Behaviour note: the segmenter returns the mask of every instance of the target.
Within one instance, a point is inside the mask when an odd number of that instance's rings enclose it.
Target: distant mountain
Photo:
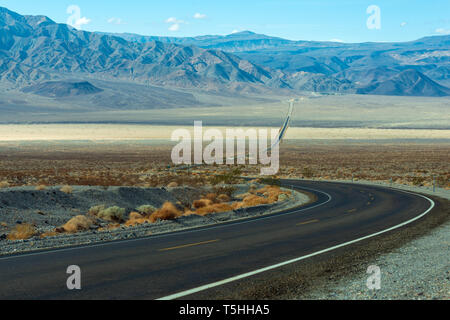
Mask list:
[[[440,85],[421,73],[415,70],[406,70],[389,80],[378,82],[363,88],[358,88],[357,93],[362,94],[384,95],[407,96],[427,96],[431,97],[450,96],[450,89]]]
[[[119,37],[79,31],[64,24],[58,24],[43,16],[22,16],[5,8],[0,8],[0,79],[17,83],[29,83],[46,80],[65,75],[78,75],[104,79],[115,79],[175,87],[213,89],[225,88],[232,82],[258,86],[264,86],[276,88],[287,87],[278,77],[273,75],[269,69],[258,66],[231,54],[217,50],[207,50],[192,46],[184,46],[156,41],[144,43],[130,42]]]
[[[128,41],[143,43],[158,41],[166,43],[171,43],[183,45],[192,45],[207,49],[215,49],[230,52],[239,52],[267,48],[273,48],[293,43],[292,41],[270,36],[258,34],[248,31],[243,31],[224,36],[216,35],[212,35],[193,37],[168,37],[148,36],[144,36],[136,34],[124,33],[120,34],[106,33],[99,33],[102,34],[111,35],[120,37]]]
[[[86,81],[81,82],[71,81],[52,81],[48,82],[45,82],[24,88],[22,91],[26,93],[33,93],[37,95],[54,98],[71,97],[94,94],[99,93],[103,91],[102,89],[96,87],[90,83]]]
[[[135,35],[117,35],[133,41],[144,42],[157,38],[161,41],[195,45],[203,48],[218,49],[236,54],[240,57],[253,63],[290,74],[301,72],[324,75],[330,77],[329,82],[335,84],[336,80],[345,81],[351,81],[355,87],[363,87],[369,84],[386,80],[408,69],[413,69],[446,86],[450,86],[450,36],[439,36],[427,37],[414,41],[398,43],[347,43],[308,41],[294,41],[253,33],[247,31],[226,36],[207,36],[191,38],[170,38],[146,37]],[[334,86],[330,86],[326,90],[332,90]],[[293,88],[299,85],[293,84]]]
[[[196,99],[194,95],[185,100],[185,89],[213,92],[222,95],[244,95],[288,94],[305,92],[379,94],[443,96],[450,85],[450,36],[430,37],[403,43],[371,43],[351,44],[332,42],[306,41],[293,41],[246,31],[224,36],[205,36],[186,38],[143,36],[132,34],[110,34],[79,31],[65,24],[59,24],[44,16],[23,16],[0,6],[0,82],[32,94],[50,97],[99,96],[121,108],[125,108],[128,100],[142,107],[148,106],[144,101],[153,101],[152,106],[173,106],[170,97],[177,89],[179,94],[173,94],[175,101],[189,101],[188,105],[195,104]],[[126,88],[126,92],[100,91],[103,87],[96,85],[96,81],[121,82],[116,88]],[[148,86],[151,97],[145,94],[134,97],[128,83],[142,84]],[[89,97],[96,104],[103,104],[102,99]],[[77,84],[71,83],[66,79],[76,79]],[[116,98],[120,103],[113,103]]]

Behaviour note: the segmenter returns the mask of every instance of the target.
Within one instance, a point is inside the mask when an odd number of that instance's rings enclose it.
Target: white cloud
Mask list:
[[[171,25],[168,30],[171,31],[178,31],[180,29],[180,25],[182,24],[186,24],[186,22],[182,20],[178,20],[178,19],[174,17],[169,17],[165,22]]]
[[[195,20],[196,19],[203,19],[207,17],[205,14],[197,13],[194,15]]]
[[[171,23],[180,24],[185,22],[182,20],[178,20],[178,19],[174,17],[171,17],[167,19],[166,22],[167,23]]]
[[[344,41],[340,39],[335,38],[328,41],[333,42],[343,43]]]
[[[239,33],[239,30],[236,29],[232,31],[231,34],[234,34]]]
[[[443,35],[450,35],[450,29],[439,28],[435,30],[435,32]]]
[[[399,25],[402,27],[406,26],[407,24],[407,22],[403,22]]]
[[[85,25],[89,24],[91,21],[91,20],[85,17],[83,17],[78,19],[77,19],[74,25],[77,29],[81,29],[82,26]]]
[[[79,6],[75,5],[71,5],[67,8],[66,12],[70,15],[68,18],[66,23],[71,26],[77,29],[81,29],[83,25],[88,25],[91,21],[91,20],[85,17],[81,17],[81,10]]]
[[[176,24],[171,25],[168,30],[171,31],[178,31],[180,29],[180,25],[176,23]]]
[[[108,18],[108,23],[118,25],[122,25],[126,23],[120,18],[113,17],[109,19]]]

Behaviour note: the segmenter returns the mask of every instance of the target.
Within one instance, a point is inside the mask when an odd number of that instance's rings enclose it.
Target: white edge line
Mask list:
[[[197,228],[193,228],[192,230],[180,230],[165,234],[157,234],[153,236],[145,237],[134,239],[114,241],[111,241],[103,243],[89,245],[89,244],[68,248],[63,248],[51,250],[46,250],[38,252],[20,254],[9,256],[0,257],[0,261],[23,258],[33,256],[57,253],[79,250],[101,247],[113,245],[143,241],[160,238],[197,232],[209,231],[209,230],[245,224],[263,220],[276,218],[282,216],[289,215],[304,211],[310,210],[324,205],[330,202],[333,198],[328,193],[318,190],[301,186],[296,187],[298,188],[313,191],[324,194],[328,197],[328,201],[310,207],[297,210],[290,212],[259,217],[246,219],[245,221],[237,222],[230,221],[224,224],[218,225],[212,224],[201,229]]]
[[[236,276],[216,282],[171,295],[156,300],[173,300],[206,290],[232,282],[246,278],[258,274],[284,266],[304,260],[308,258],[322,254],[352,244],[365,240],[402,227],[422,218],[432,210],[435,206],[435,202],[431,199],[422,195],[401,190],[397,190],[399,191],[419,196],[429,201],[431,204],[430,208],[423,213],[416,217],[407,221],[392,227],[379,232],[344,243],[319,251],[297,258],[293,259],[273,265]]]

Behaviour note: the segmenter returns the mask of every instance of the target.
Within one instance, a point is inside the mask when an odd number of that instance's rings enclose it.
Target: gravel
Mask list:
[[[446,223],[432,231],[429,235],[413,241],[406,245],[380,257],[371,262],[370,265],[379,266],[381,273],[380,289],[368,289],[366,283],[371,274],[363,272],[357,273],[351,278],[345,278],[329,283],[328,287],[312,291],[302,296],[301,299],[337,299],[341,300],[348,299],[376,299],[380,300],[393,299],[450,299],[450,223]]]
[[[369,264],[380,267],[381,277],[380,289],[368,289],[366,281],[372,275],[365,272],[356,273],[353,277],[346,277],[317,290],[313,290],[306,294],[301,296],[302,299],[376,299],[380,300],[395,299],[450,299],[450,221],[433,230],[429,233],[375,259]],[[381,182],[357,181],[353,183],[392,187],[407,191],[415,192],[438,197],[450,200],[450,190],[439,188],[421,187],[415,187]],[[352,181],[339,181],[343,183]]]

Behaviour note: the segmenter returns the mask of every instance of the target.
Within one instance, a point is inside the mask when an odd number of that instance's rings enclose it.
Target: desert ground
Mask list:
[[[86,202],[86,208],[76,208],[69,204],[70,215],[88,217],[89,221],[72,221],[75,225],[70,232],[91,229],[93,224],[98,228],[116,228],[125,223],[131,226],[158,221],[153,213],[166,215],[170,218],[182,215],[217,213],[248,206],[278,202],[281,190],[258,191],[254,188],[247,201],[237,198],[232,188],[218,189],[218,185],[230,185],[243,183],[238,176],[259,177],[260,165],[222,166],[202,166],[184,170],[172,164],[171,152],[175,142],[170,141],[171,132],[179,127],[174,126],[69,124],[65,125],[42,124],[38,125],[0,125],[0,188],[29,193],[35,191],[42,197],[58,194],[64,198],[58,191],[69,194],[74,191],[89,194],[91,189],[82,189],[99,187],[104,197],[110,187],[147,188],[203,188],[202,192],[189,196],[187,201],[179,201],[170,195],[165,196],[173,206],[156,201],[149,213],[129,211],[135,208],[127,203],[127,211],[116,206],[97,208],[91,198]],[[323,180],[351,180],[377,181],[403,185],[430,187],[434,184],[437,188],[450,189],[450,166],[448,161],[450,154],[450,130],[396,129],[331,128],[304,128],[292,127],[280,149],[280,170],[277,176],[270,177],[269,184],[281,178],[297,178]],[[35,236],[36,220],[49,224],[43,236],[54,236],[64,231],[63,226],[72,216],[52,216],[50,212],[40,211],[37,204],[29,207],[33,214],[21,214],[15,211],[8,219],[0,220],[2,234],[8,236],[27,225],[23,238]],[[90,211],[106,212],[108,219],[92,218]],[[196,207],[195,201],[206,201],[204,206]],[[8,212],[8,203],[3,203],[0,209]]]

